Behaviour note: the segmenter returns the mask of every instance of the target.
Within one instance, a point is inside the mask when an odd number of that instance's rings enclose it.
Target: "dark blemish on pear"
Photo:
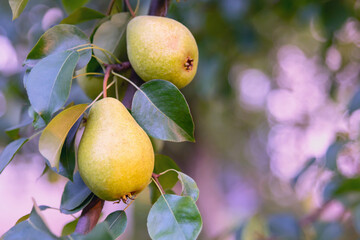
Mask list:
[[[194,59],[193,59],[189,57],[187,57],[186,62],[184,64],[185,70],[190,71],[193,69],[193,65]]]

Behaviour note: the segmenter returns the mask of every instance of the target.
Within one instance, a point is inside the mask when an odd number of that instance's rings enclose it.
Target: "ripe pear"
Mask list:
[[[76,78],[77,82],[80,87],[89,98],[93,100],[102,92],[103,88],[103,81],[104,77],[103,76],[91,75],[83,75]],[[123,79],[118,78],[118,92],[121,99],[125,93],[126,88],[127,84]],[[115,89],[115,85],[114,85],[109,88],[107,92],[109,97],[114,97],[116,96]],[[130,78],[131,69],[127,70],[122,73],[125,77]],[[76,75],[82,74],[86,72],[85,68],[82,69],[76,72]]]
[[[150,182],[154,166],[154,154],[151,142],[148,136],[141,127],[140,127],[121,102],[113,98],[107,97],[96,102],[91,108],[83,135],[79,145],[78,156],[78,166],[80,174],[84,182],[95,195],[102,199],[111,201],[123,199],[128,196],[135,195],[144,189]]]
[[[134,18],[128,23],[127,30],[127,45],[128,57],[131,64],[136,73],[145,81],[156,79],[160,79],[170,81],[179,88],[183,88],[192,81],[196,73],[198,64],[198,48],[195,39],[189,30],[182,24],[172,19],[163,17],[151,16],[139,16]]]

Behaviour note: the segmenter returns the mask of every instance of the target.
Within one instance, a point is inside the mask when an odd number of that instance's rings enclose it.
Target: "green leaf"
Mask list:
[[[64,189],[64,190],[61,201],[60,211],[64,213],[68,213],[66,212],[71,210],[76,209],[84,202],[88,199],[91,194],[90,190],[85,184],[81,178],[81,177],[78,171],[74,176],[74,180],[73,182],[69,181],[67,183]],[[81,210],[80,208],[79,211]]]
[[[173,169],[180,171],[180,169],[174,161],[169,157],[164,155],[159,154],[155,154],[155,163],[153,172],[157,174],[159,174],[166,171],[166,170]],[[164,190],[172,189],[178,180],[178,175],[176,172],[170,171],[159,177],[159,181]],[[151,203],[154,204],[161,194],[156,185],[152,182],[149,186],[150,186],[151,196]]]
[[[29,121],[25,121],[15,126],[5,129],[5,131],[8,136],[14,140],[18,139],[19,137],[20,139],[19,130],[20,132],[20,128],[27,126],[32,123],[32,120],[27,120]]]
[[[45,127],[46,125],[46,123],[42,116],[35,112],[34,111],[34,116],[32,124],[35,130],[41,129]]]
[[[142,85],[140,89],[135,93],[132,104],[132,115],[143,129],[151,136],[163,140],[178,142],[186,141],[190,141],[194,142],[194,125],[188,105],[182,93],[177,89],[175,85],[167,81],[161,80],[152,80]]]
[[[72,234],[75,230],[76,227],[79,220],[78,218],[68,223],[63,227],[62,231],[61,236],[66,236]]]
[[[160,197],[150,210],[147,221],[148,232],[151,238],[155,240],[164,240],[171,239],[192,240],[197,238],[202,228],[202,220],[198,209],[194,201],[189,197],[185,197],[166,194],[165,197]]]
[[[338,154],[342,149],[347,142],[345,141],[337,141],[330,145],[326,152],[325,157],[325,166],[329,169],[335,171],[337,170],[337,158]]]
[[[61,209],[61,212],[65,214],[73,214],[78,212],[82,210],[92,201],[95,196],[92,192],[80,205],[73,209],[69,210],[65,209]]]
[[[357,192],[360,191],[360,177],[356,177],[358,178],[347,178],[342,181],[337,187],[333,194],[334,196],[338,196],[353,192]]]
[[[34,66],[39,60],[52,54],[59,53],[63,52],[67,50],[73,50],[80,49],[85,47],[89,47],[90,42],[87,36],[80,29],[73,25],[60,24],[51,28],[44,33],[33,48],[29,53],[26,59],[25,64],[32,66]],[[85,67],[90,60],[92,51],[89,49],[78,52],[80,56],[79,60],[77,64],[77,70]]]
[[[28,219],[29,218],[31,213],[30,213],[28,214],[27,214],[18,219],[16,223],[15,224],[15,225]],[[47,209],[51,207],[43,205],[42,205],[38,207],[40,208],[39,209],[42,211]]]
[[[357,110],[360,109],[360,90],[358,90],[355,94],[350,101],[349,105],[348,106],[349,115],[350,115]]]
[[[76,163],[75,146],[75,139],[76,133],[82,121],[82,115],[71,128],[66,138],[61,151],[59,165],[59,174],[67,178],[72,181],[73,181],[73,175]]]
[[[94,229],[82,239],[85,240],[100,240],[98,239],[105,240],[113,240],[115,239],[112,235],[109,229],[107,222],[103,222],[101,223],[96,225]]]
[[[42,216],[40,210],[41,210],[34,201],[34,206],[32,210],[28,219],[17,224],[2,236],[0,239],[7,240],[16,240],[20,239],[35,240],[39,239],[50,240],[54,240],[58,239],[49,229],[46,224]],[[23,237],[26,236],[26,238]]]
[[[77,24],[88,21],[105,17],[105,15],[100,12],[97,11],[89,8],[83,7],[77,9],[67,17],[62,20],[61,23],[62,24]]]
[[[51,167],[55,167],[59,170],[59,163],[61,151],[65,140],[69,132],[78,119],[80,118],[87,108],[87,104],[79,104],[66,109],[58,114],[48,125],[43,131],[40,138],[39,143],[39,150],[42,155],[49,161]],[[71,139],[70,142],[71,143],[73,139]]]
[[[269,229],[271,233],[271,236],[277,238],[275,239],[288,240],[298,240],[303,239],[302,230],[298,221],[294,216],[287,214],[279,214],[271,216],[270,217],[268,221]]]
[[[112,234],[113,237],[116,238],[120,236],[125,230],[127,224],[127,220],[126,213],[123,211],[115,211],[108,215],[105,221],[108,225],[108,228]]]
[[[189,196],[196,202],[199,196],[199,190],[196,183],[192,178],[185,174],[181,172],[177,171],[179,180],[181,181],[182,185],[182,191],[181,195],[184,196]]]
[[[315,240],[336,240],[341,239],[341,237],[343,234],[343,229],[339,222],[318,222],[313,225],[316,231],[316,236]]]
[[[14,20],[19,17],[22,12],[26,6],[28,2],[28,0],[9,0],[9,4],[11,8],[13,17],[12,20]]]
[[[290,183],[293,188],[294,188],[301,176],[316,162],[316,158],[310,158],[304,165],[300,170],[295,176],[295,177],[292,178]]]
[[[97,46],[106,50],[112,53],[119,58],[124,59],[123,56],[127,54],[126,45],[125,43],[126,39],[125,33],[127,24],[130,19],[129,13],[123,13],[114,14],[109,21],[107,21],[101,24],[96,31],[93,38],[93,43]],[[94,53],[96,57],[100,58],[103,62],[107,63],[111,63],[110,59],[100,50],[94,48]]]
[[[8,145],[5,148],[1,153],[0,156],[0,175],[2,172],[8,164],[9,164],[16,154],[21,148],[28,140],[27,138],[21,138],[12,142]]]
[[[79,54],[75,51],[68,51],[64,52],[53,54],[43,59],[37,63],[30,73],[28,79],[27,88],[26,88],[30,102],[34,110],[41,115],[43,119],[47,122],[51,119],[51,115],[61,108],[65,103],[69,95],[70,91],[73,73],[77,62],[79,58]]]
[[[62,0],[62,3],[66,12],[70,13],[85,5],[88,1],[89,0]]]

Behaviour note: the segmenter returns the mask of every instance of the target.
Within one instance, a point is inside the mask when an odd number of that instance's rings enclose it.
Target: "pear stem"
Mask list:
[[[111,66],[107,66],[106,69],[104,78],[103,83],[103,97],[106,98],[107,96],[107,85],[108,79],[110,75],[111,71]]]

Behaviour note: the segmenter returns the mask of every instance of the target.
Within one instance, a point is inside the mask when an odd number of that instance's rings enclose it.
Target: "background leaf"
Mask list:
[[[11,8],[13,16],[12,20],[14,20],[19,17],[22,12],[26,6],[28,2],[28,0],[9,0],[9,4]]]
[[[310,158],[304,165],[300,170],[295,176],[295,177],[292,178],[290,183],[292,184],[290,185],[294,188],[301,176],[316,162],[316,158]]]
[[[77,24],[91,20],[97,19],[105,17],[106,16],[102,13],[92,9],[84,7],[82,7],[77,9],[67,17],[62,20],[61,23],[64,24]]]
[[[19,130],[20,132],[20,128],[22,128],[26,126],[27,126],[32,123],[32,120],[26,120],[21,123],[12,127],[5,129],[6,134],[11,138],[14,140],[18,139],[19,137],[20,139]]]
[[[127,24],[130,19],[129,13],[121,12],[123,13],[114,14],[111,19],[101,24],[96,31],[93,37],[93,42],[95,45],[107,50],[122,60],[126,59],[127,52],[125,43],[126,39],[125,33]],[[94,48],[94,54],[99,58],[106,63],[111,63],[104,53],[100,50]]]
[[[78,218],[68,223],[63,227],[61,235],[62,236],[70,235],[71,234],[75,231],[77,223],[78,223],[79,219]]]
[[[44,33],[40,38],[36,44],[29,53],[26,59],[25,64],[32,66],[34,66],[39,60],[52,54],[64,52],[64,51],[78,49],[86,47],[87,46],[83,46],[79,47],[79,45],[91,44],[87,36],[80,29],[73,25],[60,24],[51,28]],[[77,70],[85,67],[90,60],[92,51],[88,49],[79,52],[80,58],[77,64]]]
[[[125,212],[123,211],[115,211],[108,215],[104,221],[108,224],[108,228],[112,234],[113,237],[116,238],[120,236],[125,230],[127,223],[127,217]]]
[[[66,12],[70,13],[81,7],[87,3],[89,1],[87,0],[62,0],[62,3]]]
[[[8,145],[5,148],[1,153],[0,156],[0,175],[2,172],[8,164],[9,164],[16,154],[20,149],[28,140],[27,138],[21,138],[12,142]]]
[[[315,239],[316,240],[336,240],[341,239],[341,237],[343,233],[343,229],[341,225],[337,222],[317,222],[319,223],[315,223],[314,225],[317,235]]]
[[[189,197],[185,197],[173,195],[165,194],[166,202],[162,196],[157,201],[152,207],[149,213],[147,223],[148,231],[151,238],[156,240],[161,239],[175,239],[192,240],[197,238],[201,230],[202,226],[202,222],[200,214],[196,206],[194,201]]]
[[[278,214],[276,215],[272,215],[268,220],[268,226],[272,237],[275,237],[276,239],[283,240],[298,240],[303,239],[302,232],[302,230],[297,220],[294,216],[287,214]]]
[[[179,142],[186,141],[194,141],[194,125],[188,105],[182,93],[170,82],[162,80],[152,80],[142,85],[140,89],[135,93],[132,104],[132,115],[143,129],[150,135],[153,137],[163,140]]]
[[[26,88],[30,102],[34,110],[42,116],[47,123],[51,119],[51,115],[61,108],[65,103],[69,95],[70,91],[73,73],[77,62],[79,58],[79,54],[75,51],[66,51],[64,52],[56,53],[46,57],[37,63],[28,76],[27,88]]]
[[[325,166],[329,169],[334,171],[337,170],[337,158],[338,154],[346,143],[346,141],[337,141],[330,145],[326,152],[325,159]]]
[[[69,132],[73,126],[86,110],[88,104],[79,104],[66,109],[58,114],[48,125],[43,131],[40,138],[39,145],[39,150],[42,155],[49,161],[51,167],[59,168],[59,163],[61,151],[65,140]],[[74,137],[76,131],[74,131],[70,134],[72,134],[71,139],[69,144],[71,144]]]
[[[85,184],[81,178],[81,177],[78,171],[74,176],[74,182],[68,181],[64,189],[63,195],[62,196],[60,210],[64,213],[68,213],[65,211],[70,211],[78,208],[84,202],[90,197],[91,193],[91,192]],[[81,210],[80,208],[79,211]]]

